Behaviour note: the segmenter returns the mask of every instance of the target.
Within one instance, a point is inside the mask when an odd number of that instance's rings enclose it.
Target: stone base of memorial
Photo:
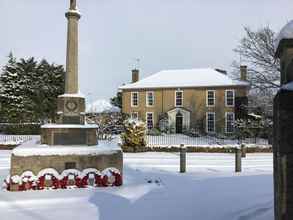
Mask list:
[[[11,156],[11,167],[10,174],[5,181],[5,187],[10,191],[21,191],[32,190],[55,189],[77,188],[94,187],[99,187],[118,186],[122,185],[123,156],[121,148],[115,143],[105,141],[101,142],[97,145],[88,146],[82,145],[67,146],[61,145],[50,145],[40,144],[40,140],[32,140],[14,149]]]

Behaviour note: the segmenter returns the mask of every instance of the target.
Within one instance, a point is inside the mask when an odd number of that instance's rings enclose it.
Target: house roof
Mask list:
[[[283,39],[284,40],[293,39],[293,20],[292,20],[286,24],[281,30],[278,35],[274,43],[275,51],[277,52],[279,45]]]
[[[233,80],[230,77],[211,68],[206,68],[204,69],[192,69],[170,70],[164,70],[143,79],[135,83],[128,84],[120,87],[120,89],[135,89],[156,88],[173,88],[196,87],[212,87],[235,86],[249,86],[249,83],[245,81]]]
[[[108,100],[103,99],[99,99],[92,103],[87,105],[86,112],[89,113],[113,113],[120,112],[120,108],[112,105]]]

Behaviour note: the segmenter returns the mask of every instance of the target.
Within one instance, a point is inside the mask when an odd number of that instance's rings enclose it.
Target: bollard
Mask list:
[[[235,172],[241,172],[241,150],[238,148],[236,148],[235,151]]]
[[[185,149],[184,144],[181,144],[180,147],[180,173],[185,173],[186,171],[186,147]]]
[[[246,150],[245,144],[241,144],[241,156],[242,158],[246,158],[246,152],[247,148]]]

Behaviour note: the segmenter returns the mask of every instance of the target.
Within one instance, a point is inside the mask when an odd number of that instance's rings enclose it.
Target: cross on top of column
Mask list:
[[[75,10],[77,6],[76,0],[70,0],[70,8],[71,10]]]

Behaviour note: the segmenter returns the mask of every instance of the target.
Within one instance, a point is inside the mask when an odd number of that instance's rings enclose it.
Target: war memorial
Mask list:
[[[58,97],[58,104],[56,124],[46,124],[41,127],[41,139],[27,142],[14,149],[11,156],[11,161],[10,176],[6,177],[7,190],[15,191],[50,189],[82,188],[90,186],[99,187],[118,186],[122,185],[123,156],[121,148],[116,144],[106,142],[98,143],[96,133],[97,125],[93,124],[87,124],[85,117],[85,100],[84,96],[80,94],[78,83],[78,22],[81,17],[76,4],[76,0],[71,0],[69,9],[66,15],[68,21],[67,44],[66,70],[65,85],[65,94]]]

